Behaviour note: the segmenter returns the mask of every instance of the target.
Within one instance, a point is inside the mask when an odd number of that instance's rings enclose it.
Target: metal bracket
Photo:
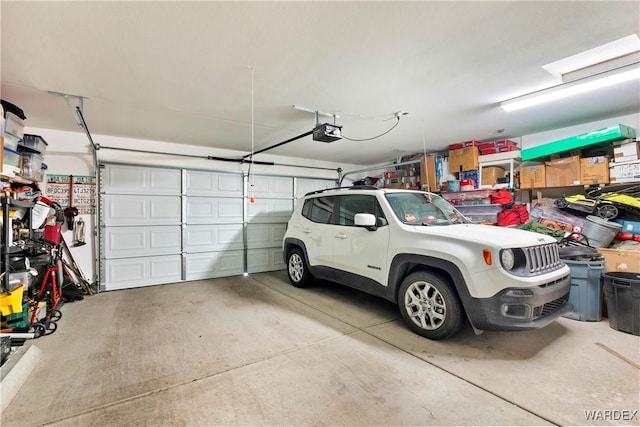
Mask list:
[[[80,109],[80,113],[83,113],[83,105],[84,99],[87,99],[87,97],[58,92],[52,91],[48,91],[48,93],[54,95],[63,97],[68,107],[71,109],[73,116],[79,127],[84,127],[81,119],[76,113],[76,108]],[[72,99],[76,100],[77,105],[72,105]]]

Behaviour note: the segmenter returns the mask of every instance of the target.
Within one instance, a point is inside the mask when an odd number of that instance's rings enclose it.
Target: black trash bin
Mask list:
[[[607,308],[609,320],[609,324],[611,328],[636,335],[640,335],[640,273],[618,272],[608,272],[603,274],[607,303]]]

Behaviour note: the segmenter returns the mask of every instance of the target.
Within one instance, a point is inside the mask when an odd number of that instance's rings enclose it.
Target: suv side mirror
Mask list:
[[[366,213],[359,213],[354,215],[354,224],[360,227],[364,227],[371,231],[377,230],[376,223],[376,218],[374,215]]]

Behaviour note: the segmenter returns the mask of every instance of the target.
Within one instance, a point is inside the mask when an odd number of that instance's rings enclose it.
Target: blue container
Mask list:
[[[571,273],[571,288],[569,297],[569,301],[574,307],[573,311],[565,314],[564,317],[581,321],[602,321],[602,280],[604,268],[604,261],[578,261],[562,259],[570,267]]]
[[[460,181],[458,180],[450,180],[448,181],[447,182],[447,187],[446,187],[448,192],[456,192],[460,191]]]

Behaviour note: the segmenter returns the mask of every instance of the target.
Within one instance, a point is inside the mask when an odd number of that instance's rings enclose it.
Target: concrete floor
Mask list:
[[[290,287],[283,271],[104,293],[64,306],[56,333],[29,342],[42,350],[42,358],[1,418],[2,427],[42,425],[105,426],[322,425],[638,425],[640,404],[640,337],[611,329],[606,318],[600,322],[583,322],[562,318],[542,330],[510,333],[487,332],[477,337],[469,326],[451,340],[435,342],[417,336],[404,327],[396,307],[388,302],[325,281],[308,290]],[[587,411],[596,411],[597,421],[587,418]]]

